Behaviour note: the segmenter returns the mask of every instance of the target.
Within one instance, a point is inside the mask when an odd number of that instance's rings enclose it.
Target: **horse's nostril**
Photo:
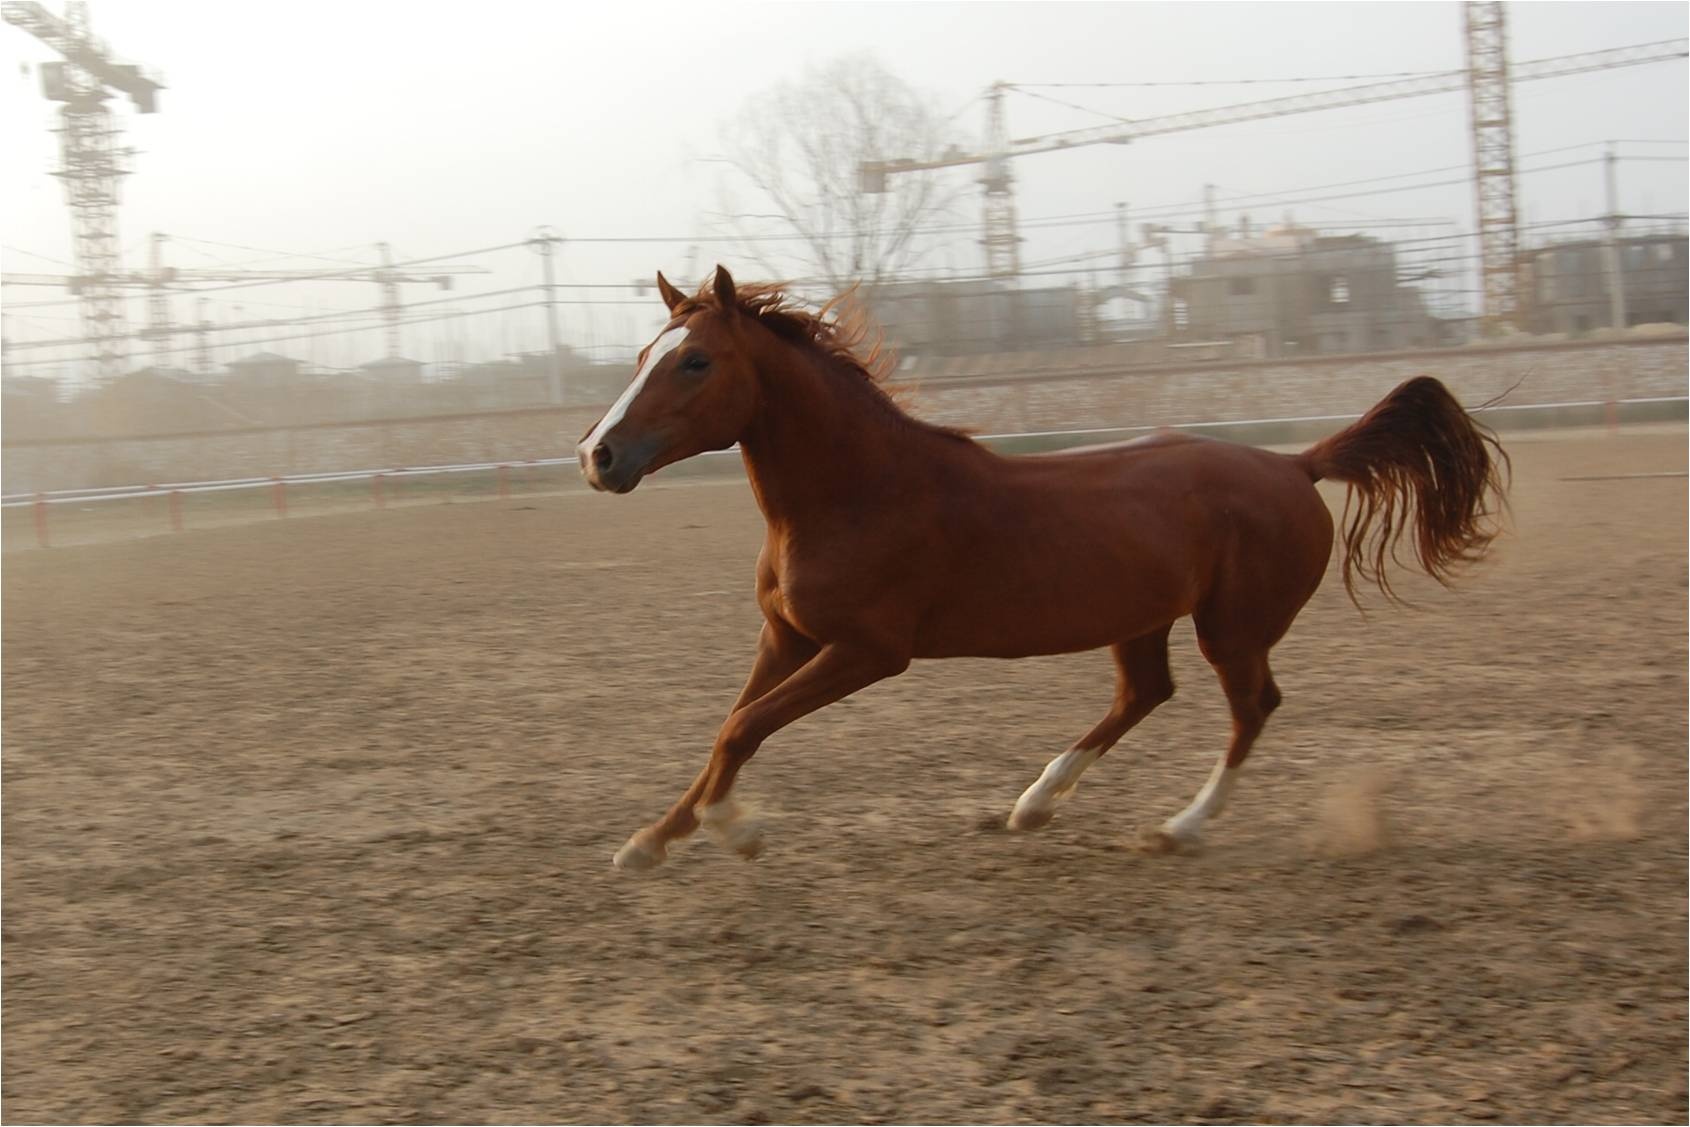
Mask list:
[[[607,470],[614,461],[614,455],[609,446],[601,442],[592,450],[592,458],[594,467],[601,472]]]

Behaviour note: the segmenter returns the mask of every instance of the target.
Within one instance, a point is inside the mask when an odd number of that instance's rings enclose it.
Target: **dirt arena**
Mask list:
[[[573,493],[280,520],[49,551],[13,544],[4,561],[4,1118],[13,1122],[990,1122],[995,1121],[1684,1122],[1686,1109],[1686,481],[1681,475],[1570,482],[1570,476],[1683,472],[1684,428],[1513,436],[1516,534],[1458,591],[1405,583],[1416,609],[1352,609],[1334,575],[1275,654],[1285,698],[1230,808],[1196,855],[1147,856],[1135,836],[1190,800],[1225,741],[1225,705],[1184,624],[1175,631],[1176,696],[1096,767],[1046,832],[1020,837],[1000,829],[1019,791],[1108,708],[1113,673],[1104,653],[1028,661],[927,663],[779,733],[750,765],[741,792],[769,822],[767,854],[748,864],[698,840],[645,878],[612,871],[611,852],[669,804],[697,769],[746,669],[757,625],[750,578],[762,524],[742,483],[653,482],[625,499]]]

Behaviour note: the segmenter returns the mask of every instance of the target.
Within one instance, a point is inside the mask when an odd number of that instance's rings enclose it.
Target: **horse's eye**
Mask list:
[[[682,370],[691,373],[699,373],[710,367],[710,360],[705,356],[698,354],[693,354],[685,359],[682,364]]]

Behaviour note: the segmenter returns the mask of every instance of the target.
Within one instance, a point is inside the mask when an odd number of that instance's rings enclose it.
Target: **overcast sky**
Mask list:
[[[594,3],[153,0],[95,1],[91,20],[116,55],[156,70],[167,84],[155,116],[118,111],[136,155],[119,219],[126,266],[144,265],[146,232],[169,232],[175,266],[311,267],[320,261],[271,257],[271,250],[373,262],[372,243],[386,239],[401,256],[422,257],[515,242],[547,223],[568,239],[662,239],[657,242],[566,242],[558,262],[561,281],[623,284],[661,268],[683,279],[719,259],[746,271],[729,249],[704,241],[720,200],[719,125],[750,97],[837,55],[865,50],[930,96],[971,144],[984,133],[980,91],[989,83],[1169,83],[1438,71],[1464,66],[1461,6],[1453,4]],[[1422,222],[1420,231],[1473,226],[1466,95],[1446,94],[1023,158],[1014,166],[1022,219],[1104,213],[1123,200],[1143,214],[1194,222],[1206,182],[1224,199],[1248,194],[1253,217],[1278,220],[1283,200],[1340,195],[1351,180],[1427,172],[1396,183],[1451,181],[1443,186],[1295,205],[1297,219],[1315,223]],[[1622,139],[1621,209],[1631,212],[1682,212],[1686,206],[1687,73],[1682,60],[1521,85],[1516,89],[1516,146],[1523,169],[1598,157],[1597,142]],[[0,25],[5,270],[61,273],[74,258],[51,124],[35,67],[54,55],[22,30]],[[1511,56],[1514,62],[1687,35],[1685,3],[1510,4]],[[1097,124],[1105,113],[1134,118],[1348,84],[1322,83],[1043,90],[1094,114],[1014,93],[1007,104],[1014,137]],[[373,284],[322,283],[212,294],[214,317],[265,316],[374,304]],[[1524,219],[1536,223],[1598,215],[1603,208],[1602,166],[1594,163],[1521,176]],[[600,348],[643,344],[662,311],[651,305],[584,304],[566,310],[565,338]],[[23,307],[60,294],[6,287],[7,323],[12,339],[76,332],[75,307]],[[1114,246],[1108,220],[1028,231],[1024,259],[1044,262]],[[538,259],[522,249],[470,259],[497,272],[464,288],[525,284],[539,278]],[[540,321],[531,313],[477,319],[491,349],[537,346]],[[980,270],[973,233],[957,235],[929,261],[960,274]],[[574,291],[595,303],[632,299],[631,291]],[[426,360],[439,341],[420,334],[405,350]]]

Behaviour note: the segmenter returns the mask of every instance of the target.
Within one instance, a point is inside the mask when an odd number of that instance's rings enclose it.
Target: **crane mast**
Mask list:
[[[982,240],[986,256],[988,273],[992,276],[1013,276],[1020,273],[1019,250],[1020,238],[1017,231],[1010,139],[1003,104],[1003,95],[1008,86],[1000,81],[990,88],[988,98],[987,154],[980,182],[984,190],[984,228]]]
[[[1467,58],[1477,228],[1481,262],[1484,335],[1496,335],[1510,328],[1518,328],[1521,313],[1514,150],[1505,15],[1501,1],[1464,3],[1463,8]]]
[[[130,151],[119,147],[120,130],[107,104],[112,92],[127,94],[141,114],[156,112],[160,82],[144,74],[140,67],[116,61],[92,34],[84,1],[71,0],[62,19],[31,0],[9,0],[0,6],[0,17],[32,34],[64,58],[40,67],[44,96],[60,104],[60,167],[55,173],[64,184],[72,218],[76,262],[81,278],[81,308],[85,337],[91,344],[99,378],[110,379],[120,375],[128,362],[122,296],[115,280],[121,269],[117,224],[119,186]]]

